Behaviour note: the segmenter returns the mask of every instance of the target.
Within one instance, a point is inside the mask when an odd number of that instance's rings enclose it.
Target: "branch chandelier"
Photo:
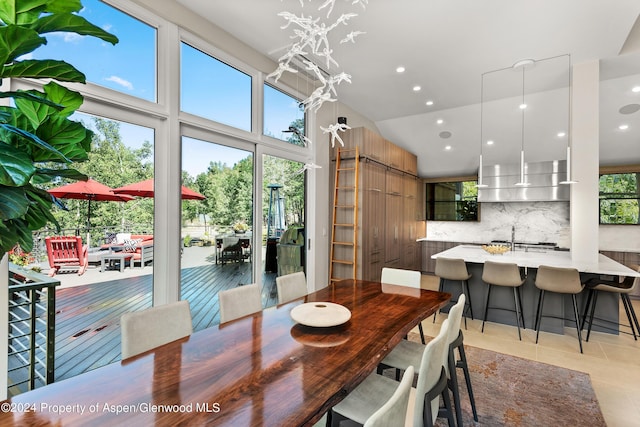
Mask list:
[[[326,18],[300,15],[285,11],[277,14],[287,22],[280,28],[284,30],[289,29],[293,34],[289,37],[294,40],[288,47],[288,51],[278,59],[278,68],[268,75],[267,79],[272,78],[277,82],[284,72],[299,73],[292,61],[300,60],[304,65],[306,71],[317,79],[319,86],[301,103],[306,111],[317,112],[325,102],[337,102],[336,86],[343,82],[351,83],[351,75],[344,72],[333,74],[329,72],[332,68],[336,69],[340,66],[332,56],[333,52],[328,37],[329,32],[348,26],[349,21],[358,15],[354,13],[344,13],[333,22],[330,18],[337,0],[326,0],[317,8],[318,12],[327,11]],[[337,142],[345,146],[338,133],[351,128],[345,123],[336,123],[325,127],[320,127],[324,134],[330,134],[332,148]],[[365,33],[358,31],[351,31],[343,36],[339,44],[355,43],[355,38]],[[324,63],[326,70],[321,69],[318,65],[308,58],[308,54],[320,58]],[[350,2],[352,6],[359,5],[364,9],[369,0],[344,0]],[[305,137],[300,139],[306,145],[312,141]],[[305,0],[299,0],[301,7],[305,8]],[[315,0],[308,0],[310,4]]]

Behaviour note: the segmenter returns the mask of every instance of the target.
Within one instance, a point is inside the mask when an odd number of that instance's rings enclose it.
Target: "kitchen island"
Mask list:
[[[434,260],[440,257],[463,259],[467,264],[468,271],[472,276],[469,280],[469,298],[473,306],[474,318],[483,319],[487,286],[482,280],[482,270],[485,261],[514,263],[521,267],[527,278],[521,289],[525,327],[532,329],[534,325],[535,314],[538,298],[538,290],[535,286],[536,269],[541,265],[577,269],[580,273],[582,282],[597,277],[608,280],[614,280],[619,277],[626,276],[640,277],[639,273],[599,253],[597,262],[593,263],[574,261],[568,251],[543,250],[537,249],[511,251],[501,255],[491,255],[479,245],[460,245],[431,256]],[[541,329],[550,332],[563,333],[565,325],[573,327],[573,311],[570,298],[565,298],[561,295],[548,293],[545,299],[544,310],[545,315],[552,315],[558,318],[544,317]],[[593,330],[618,334],[618,326],[619,295],[614,293],[602,293],[598,300]],[[507,310],[489,310],[487,321],[516,325],[515,314],[508,311],[514,309],[513,292],[508,288],[495,286],[492,290],[491,308],[502,308]],[[444,291],[452,293],[454,301],[461,291],[461,283],[446,281]],[[582,317],[587,291],[583,291],[578,297],[579,310]]]

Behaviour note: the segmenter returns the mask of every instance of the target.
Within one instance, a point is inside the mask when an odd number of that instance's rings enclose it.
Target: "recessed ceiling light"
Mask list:
[[[429,101],[426,101],[426,105],[429,106],[431,106],[435,103],[431,100],[427,100]]]
[[[520,110],[521,109],[525,109],[527,108],[527,104],[523,103],[519,105]]]
[[[405,67],[403,66],[398,66],[396,69],[397,74],[398,73],[402,73],[405,72]]]
[[[444,123],[443,119],[437,119],[436,123],[439,125]]]
[[[565,132],[559,132],[558,131],[557,136],[561,138],[567,135],[566,134]]]
[[[420,91],[421,90],[421,86],[417,85],[413,87],[413,91],[416,92]]]
[[[493,140],[489,140],[485,143],[488,145],[493,145],[494,143],[494,141]]]
[[[640,93],[640,86],[636,86],[632,88],[632,92],[636,93]]]
[[[629,125],[625,124],[621,124],[623,125],[618,126],[619,130],[627,130],[629,127]]]
[[[446,145],[448,146],[445,146],[445,150],[451,150],[452,147],[450,145]]]

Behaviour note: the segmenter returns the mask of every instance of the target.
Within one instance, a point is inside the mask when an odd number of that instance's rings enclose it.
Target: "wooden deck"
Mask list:
[[[55,378],[59,381],[120,360],[121,356],[120,343],[120,316],[126,312],[139,310],[152,306],[152,274],[121,279],[57,290]],[[228,263],[223,265],[213,264],[183,269],[181,278],[182,288],[182,298],[190,301],[194,332],[219,323],[219,308],[217,295],[219,291],[251,283],[251,263]],[[262,280],[262,295],[264,308],[275,305],[277,301],[274,273],[264,273]]]

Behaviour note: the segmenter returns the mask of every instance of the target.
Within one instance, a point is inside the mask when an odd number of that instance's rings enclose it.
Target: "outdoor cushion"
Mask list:
[[[131,239],[131,233],[117,233],[116,236],[116,243],[118,244],[122,244],[124,243],[126,239]]]
[[[124,241],[123,250],[125,252],[135,252],[139,243],[142,242],[142,239],[127,239]]]

